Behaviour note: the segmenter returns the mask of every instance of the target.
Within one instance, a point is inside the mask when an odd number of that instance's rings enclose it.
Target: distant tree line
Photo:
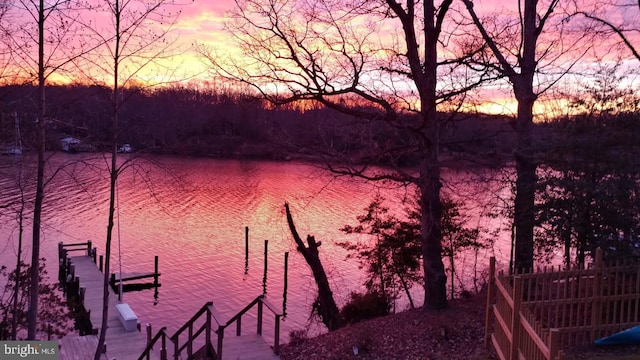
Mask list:
[[[165,153],[182,155],[227,157],[236,156],[274,159],[323,157],[327,159],[344,153],[375,154],[371,161],[381,164],[390,163],[408,166],[415,164],[416,158],[410,149],[400,155],[378,151],[391,144],[409,147],[408,135],[389,126],[383,121],[366,122],[356,117],[337,112],[320,105],[310,108],[297,108],[293,106],[271,107],[249,94],[188,86],[172,86],[149,90],[130,88],[121,90],[128,101],[123,103],[120,115],[119,138],[122,143],[130,143],[134,149],[155,153]],[[84,150],[108,151],[112,137],[110,87],[71,84],[50,86],[47,93],[48,107],[46,122],[47,130],[47,150],[54,151],[61,149],[60,139],[70,136],[82,141]],[[513,131],[506,117],[479,115],[459,115],[441,130],[443,135],[442,150],[453,155],[472,154],[483,156],[494,162],[503,154],[511,152],[513,144]],[[14,134],[14,115],[18,118],[23,143],[27,150],[35,148],[36,106],[37,87],[28,85],[10,85],[0,87],[0,143],[12,143]],[[407,122],[413,121],[408,115]]]

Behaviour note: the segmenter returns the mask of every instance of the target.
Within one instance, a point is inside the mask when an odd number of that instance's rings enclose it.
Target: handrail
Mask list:
[[[284,316],[283,312],[279,312],[276,308],[276,306],[267,299],[265,295],[260,295],[260,296],[262,299],[262,303],[267,306],[268,309],[271,310],[274,315]]]
[[[88,244],[88,242],[84,242],[82,243],[76,243],[64,244],[63,242],[62,247],[81,246],[84,246],[85,248]]]
[[[227,327],[240,318],[247,312],[255,305],[259,302],[260,297],[257,297],[235,315],[226,322],[223,326],[223,327]]]
[[[260,302],[261,303],[267,306],[268,309],[275,315],[283,316],[283,313],[279,312],[273,304],[267,299],[265,295],[259,295],[246,306],[230,319],[222,326],[226,328],[239,319],[243,315],[250,310],[254,306]]]
[[[205,345],[208,351],[211,347],[210,335],[211,323],[210,307],[213,307],[213,302],[207,302],[204,306],[181,327],[170,337],[174,344],[174,355],[175,359],[178,359],[181,352],[187,347],[189,357],[193,355],[193,349],[192,347],[194,339],[207,330],[206,333],[206,338]],[[194,334],[193,329],[194,322],[200,318],[204,314],[206,314],[206,319],[205,324],[200,327]],[[188,338],[182,346],[180,346],[179,336],[188,328]]]
[[[193,316],[180,328],[171,336],[172,341],[173,340],[177,339],[178,336],[198,319],[201,315],[207,311],[208,306],[213,305],[213,302],[208,302]]]
[[[144,360],[144,357],[148,355],[155,343],[162,338],[162,360],[166,360],[166,338],[173,342],[174,346],[174,358],[178,359],[182,351],[187,348],[189,357],[193,354],[192,344],[194,340],[203,333],[205,334],[205,346],[207,351],[212,350],[215,359],[221,360],[224,335],[225,329],[235,322],[237,327],[236,335],[241,336],[241,317],[256,305],[258,306],[257,325],[257,334],[262,334],[262,329],[263,307],[265,306],[275,315],[275,329],[273,350],[275,354],[279,353],[279,344],[280,320],[283,315],[272,303],[268,301],[265,295],[259,295],[246,306],[227,321],[222,321],[222,317],[216,310],[212,302],[208,302],[201,308],[182,326],[170,337],[166,335],[166,327],[163,327],[150,342],[138,360]],[[194,332],[194,324],[202,315],[206,315],[206,321]],[[189,337],[184,344],[180,345],[179,337],[187,328]],[[217,334],[217,347],[215,350],[211,345],[211,334],[212,332]],[[218,328],[214,327],[214,321]]]
[[[213,303],[211,303],[206,307],[208,307],[208,311],[211,315],[213,319],[216,323],[219,326],[223,323],[221,314],[219,314],[217,310],[214,306]]]
[[[194,339],[198,337],[206,328],[206,324],[203,324],[196,332],[191,335],[192,339]],[[181,353],[189,344],[188,340],[186,343],[181,346],[178,347],[178,352]]]
[[[161,360],[167,360],[166,347],[166,339],[168,336],[166,332],[167,327],[162,327],[158,332],[148,344],[142,353],[138,358],[138,360],[144,360],[145,358],[148,360],[151,351],[159,339],[162,339]]]
[[[262,335],[262,322],[263,304],[274,314],[275,318],[274,342],[273,349],[274,353],[279,354],[280,319],[284,315],[277,310],[275,306],[270,302],[269,302],[264,294],[258,296],[223,325],[219,325],[217,332],[218,340],[217,359],[222,360],[222,341],[224,337],[224,330],[236,321],[237,325],[236,336],[241,336],[241,317],[256,305],[258,305],[257,326],[257,334]]]

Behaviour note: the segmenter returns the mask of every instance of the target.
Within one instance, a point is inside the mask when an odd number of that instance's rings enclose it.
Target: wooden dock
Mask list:
[[[110,285],[109,290],[109,306],[105,346],[104,360],[138,360],[143,354],[145,359],[170,359],[261,360],[278,359],[280,324],[282,313],[262,295],[257,297],[243,309],[233,316],[227,319],[216,311],[211,301],[207,303],[173,335],[166,334],[166,328],[161,328],[154,336],[149,325],[143,333],[138,330],[126,331],[119,318],[118,297]],[[59,276],[60,281],[66,284],[68,294],[73,294],[78,297],[88,312],[93,329],[101,329],[102,316],[104,280],[102,255],[98,260],[96,250],[90,242],[75,244],[59,244],[61,270]],[[60,340],[60,360],[77,360],[93,358],[98,344],[98,336],[94,335],[81,336],[77,335],[69,335]],[[263,316],[264,309],[274,315],[275,323],[275,336],[273,348],[267,344],[262,336]],[[243,314],[255,307],[258,309],[256,333],[241,335],[241,321]],[[156,257],[154,274],[148,275],[129,276],[129,280],[154,277],[153,287],[158,287],[158,262]],[[69,251],[83,251],[81,256],[69,256]],[[234,335],[225,329],[235,324]],[[115,283],[115,276],[110,276],[110,282]]]
[[[224,339],[224,345],[222,355],[222,360],[272,360],[279,359],[279,356],[275,355],[269,345],[267,344],[262,336],[257,334],[248,334],[237,337],[232,335]]]
[[[80,336],[71,334],[73,335],[68,335],[59,340],[59,358],[63,360],[84,360],[93,359],[98,343],[98,337],[95,335]],[[102,359],[107,360],[106,354],[103,354]]]
[[[118,303],[118,296],[109,288],[109,305],[106,338],[105,342],[106,348],[106,355],[105,359],[112,360],[122,360],[137,359],[144,350],[146,346],[147,337],[139,331],[134,331],[126,332],[118,317],[118,313],[116,306]],[[86,310],[90,312],[90,319],[94,328],[101,329],[102,319],[103,293],[104,275],[96,265],[90,256],[84,255],[70,257],[70,261],[75,269],[75,274],[79,279],[79,286],[85,289],[84,294],[84,305]],[[66,357],[62,356],[66,351],[61,349],[61,359],[74,359],[74,357]],[[61,348],[65,346],[65,339],[61,340]],[[97,345],[97,335],[92,335],[96,340],[95,344]],[[85,340],[87,344],[94,340]],[[158,359],[153,354],[151,358]]]

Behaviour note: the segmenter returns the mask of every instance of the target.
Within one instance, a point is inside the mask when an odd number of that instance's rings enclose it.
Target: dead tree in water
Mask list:
[[[304,244],[295,227],[290,211],[288,203],[285,203],[285,207],[288,225],[297,246],[297,251],[302,254],[311,269],[318,288],[318,295],[314,304],[314,308],[322,321],[328,329],[330,331],[340,328],[344,325],[337,306],[334,299],[325,271],[319,257],[319,253],[318,248],[322,242],[316,242],[315,237],[307,234],[307,239],[308,247]]]

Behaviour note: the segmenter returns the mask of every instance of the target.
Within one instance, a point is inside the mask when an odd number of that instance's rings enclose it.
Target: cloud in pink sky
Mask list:
[[[223,31],[227,13],[235,9],[237,5],[234,0],[194,0],[192,4],[184,5],[181,9],[181,14],[176,27],[179,38],[182,43],[192,44],[199,43],[214,47],[220,51],[226,52],[233,51],[233,44],[229,35]],[[510,1],[506,6],[504,1],[500,0],[487,0],[483,1],[476,1],[476,6],[489,11],[502,11],[507,6],[513,5],[513,9],[506,9],[506,10],[516,10],[517,1]],[[189,62],[193,64],[195,63],[192,58]]]
[[[211,79],[211,74],[207,71],[210,69],[201,55],[194,50],[196,44],[203,44],[215,50],[217,54],[234,56],[239,54],[238,50],[234,44],[232,35],[224,31],[224,25],[227,13],[235,9],[237,5],[234,0],[175,0],[183,4],[170,10],[180,10],[181,14],[174,25],[174,31],[171,35],[180,45],[180,50],[174,59],[167,59],[163,65],[169,69],[177,69],[176,74],[177,80],[182,76],[188,78]],[[496,12],[506,14],[513,20],[517,20],[518,0],[475,0],[475,9],[482,15]],[[460,1],[455,1],[456,5],[462,13],[467,13]],[[159,76],[153,75],[148,75],[141,80],[157,80]],[[541,0],[540,11],[551,0]],[[303,0],[288,0],[292,2]]]

